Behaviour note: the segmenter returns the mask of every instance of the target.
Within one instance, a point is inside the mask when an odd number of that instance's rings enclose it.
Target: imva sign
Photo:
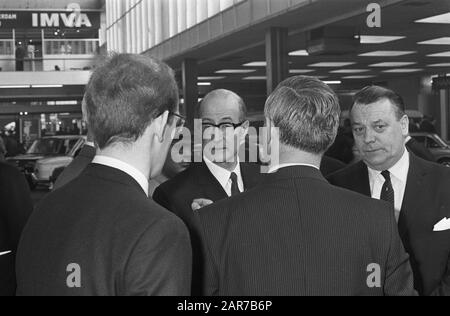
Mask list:
[[[70,13],[32,13],[32,27],[49,28],[57,28],[61,27],[70,28],[79,28],[84,27],[91,28],[92,24],[87,14],[83,13],[76,12]]]

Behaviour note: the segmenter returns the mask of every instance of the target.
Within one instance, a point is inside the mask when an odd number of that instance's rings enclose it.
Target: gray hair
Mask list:
[[[311,153],[318,154],[324,154],[334,142],[336,138],[339,125],[340,113],[341,112],[337,95],[330,87],[318,79],[313,77],[303,76],[296,76],[283,81],[269,97],[266,103],[265,110],[265,116],[271,120],[280,130],[280,143],[298,149]]]
[[[198,110],[198,116],[201,117],[203,105],[204,107],[210,99],[212,99],[216,97],[222,97],[224,98],[231,97],[236,100],[237,103],[239,107],[241,120],[245,120],[247,116],[247,108],[245,103],[241,97],[232,91],[224,89],[218,89],[212,91],[205,96],[202,101],[199,105]]]

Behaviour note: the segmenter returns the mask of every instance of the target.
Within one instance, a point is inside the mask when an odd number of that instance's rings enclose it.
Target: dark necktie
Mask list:
[[[231,195],[232,197],[237,195],[241,193],[238,184],[238,178],[236,174],[236,173],[232,172],[230,178],[232,182],[231,185]]]
[[[384,171],[380,174],[385,178],[385,182],[382,188],[380,199],[388,202],[395,206],[395,193],[392,185],[390,172],[388,171]]]

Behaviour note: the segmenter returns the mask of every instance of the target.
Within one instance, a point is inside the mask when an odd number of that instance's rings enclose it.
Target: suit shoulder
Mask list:
[[[169,232],[177,232],[183,234],[188,235],[188,232],[186,226],[182,220],[174,214],[150,199],[149,200],[149,204],[150,202],[149,209],[152,211],[147,214],[148,218],[153,220],[154,224],[164,231]],[[156,220],[154,219],[156,214]]]
[[[359,176],[360,175],[366,170],[365,167],[364,163],[360,162],[353,164],[344,168],[328,176],[327,175],[327,179],[330,183],[334,184],[339,183],[345,180],[351,179],[351,177]]]
[[[19,176],[21,176],[21,174],[19,170],[15,167],[6,163],[4,163],[0,162],[0,175],[3,177],[7,177],[11,178]]]
[[[193,180],[196,179],[196,174],[195,169],[192,165],[185,170],[181,172],[171,179],[161,184],[157,189],[157,191],[170,192],[172,192],[182,187],[185,187],[186,183],[192,183]]]
[[[434,162],[427,161],[419,157],[416,156],[413,158],[417,164],[419,164],[422,168],[428,172],[432,173],[437,176],[446,178],[450,176],[450,168],[444,166]]]

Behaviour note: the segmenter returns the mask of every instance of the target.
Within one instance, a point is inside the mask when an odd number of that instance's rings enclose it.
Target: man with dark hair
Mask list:
[[[88,124],[98,147],[98,154],[90,165],[72,182],[51,194],[38,205],[25,230],[19,246],[17,267],[18,285],[18,295],[52,295],[77,296],[95,295],[106,296],[189,295],[191,276],[191,249],[188,232],[181,220],[148,198],[148,181],[160,173],[177,127],[183,122],[178,113],[178,89],[173,72],[167,65],[155,59],[139,55],[121,54],[109,59],[93,73],[86,90],[86,100],[83,112],[87,113]]]
[[[14,167],[4,163],[0,162],[0,296],[14,296],[16,292],[16,284],[15,261],[19,240],[23,229],[28,219],[32,212],[33,208],[29,187],[24,176]]]
[[[356,94],[354,104],[351,110],[351,117],[356,146],[362,156],[362,161],[329,177],[329,181],[333,184],[390,203],[394,208],[401,238],[405,247],[411,258],[416,290],[422,295],[450,295],[450,222],[446,219],[450,217],[450,195],[448,191],[450,184],[450,169],[423,160],[408,152],[405,146],[405,140],[409,134],[409,119],[405,114],[404,107],[396,93],[383,87],[372,86],[364,89]]]
[[[246,137],[249,124],[246,118],[247,110],[244,102],[241,97],[231,91],[221,89],[210,92],[202,101],[198,110],[198,115],[202,119],[203,131],[209,130],[214,132],[216,137],[212,141],[206,137],[203,141],[203,149],[212,144],[217,150],[213,153],[204,149],[203,163],[194,163],[186,170],[157,188],[153,195],[153,199],[158,203],[171,211],[184,220],[190,231],[193,250],[193,274],[192,291],[193,295],[201,295],[202,261],[200,235],[194,212],[204,206],[243,192],[255,186],[259,178],[260,167],[256,164],[240,162],[239,157],[239,147],[234,144],[237,136],[237,143],[241,144]]]
[[[414,295],[411,267],[398,235],[392,206],[329,185],[320,172],[319,168],[323,155],[335,140],[339,123],[340,108],[337,95],[327,85],[315,78],[299,76],[288,79],[280,84],[266,102],[265,113],[267,130],[265,136],[268,149],[279,140],[279,163],[272,164],[271,172],[259,186],[240,195],[200,210],[199,219],[203,228],[206,266],[205,295],[244,296],[304,295]],[[373,283],[374,270],[377,282]]]

